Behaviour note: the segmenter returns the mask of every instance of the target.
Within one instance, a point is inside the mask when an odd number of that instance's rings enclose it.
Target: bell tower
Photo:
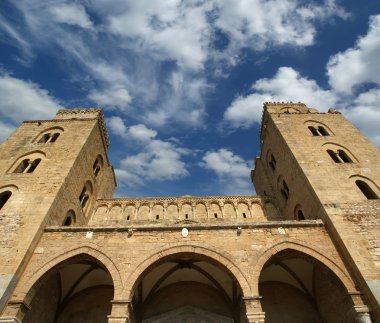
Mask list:
[[[97,198],[106,198],[111,197],[116,184],[113,169],[107,158],[106,151],[109,145],[109,141],[101,109],[77,109],[73,110],[59,110],[54,120],[25,121],[0,147],[0,238],[0,312],[7,301],[25,266],[34,253],[40,252],[36,246],[46,225],[82,225],[88,222],[90,212]]]
[[[256,158],[255,169],[252,173],[252,179],[258,194],[272,196],[284,220],[322,219],[333,241],[343,257],[374,312],[380,318],[380,153],[379,149],[336,110],[331,108],[327,113],[321,113],[301,103],[275,103],[269,102],[264,104],[263,120],[261,130],[261,156]]]

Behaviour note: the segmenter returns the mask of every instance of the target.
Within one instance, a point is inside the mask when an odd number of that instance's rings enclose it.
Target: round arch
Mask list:
[[[132,299],[134,291],[135,284],[147,269],[162,259],[174,255],[184,253],[190,253],[206,257],[222,265],[225,269],[231,273],[238,283],[242,291],[243,297],[251,296],[252,289],[247,278],[241,270],[229,259],[221,252],[216,251],[209,248],[203,247],[196,245],[187,245],[180,244],[176,245],[173,245],[165,249],[156,250],[142,262],[135,269],[129,276],[126,281],[125,286],[126,299]]]
[[[345,271],[344,271],[330,259],[321,253],[309,247],[303,245],[299,243],[291,241],[285,241],[274,245],[265,250],[259,258],[254,266],[253,273],[253,284],[252,289],[255,295],[259,295],[259,278],[264,266],[271,257],[277,254],[282,251],[287,250],[292,250],[300,252],[317,260],[323,264],[335,274],[342,283],[349,293],[352,292],[356,292],[355,286],[352,280]]]
[[[121,276],[119,270],[110,258],[106,255],[90,246],[81,246],[81,247],[65,251],[58,256],[50,260],[29,276],[25,276],[25,281],[20,281],[19,285],[16,289],[20,288],[21,290],[15,294],[19,295],[19,300],[29,304],[35,292],[34,288],[40,279],[50,270],[62,263],[81,256],[89,256],[102,264],[107,270],[112,278],[114,289],[114,299],[120,299],[120,295],[122,294],[123,286]]]

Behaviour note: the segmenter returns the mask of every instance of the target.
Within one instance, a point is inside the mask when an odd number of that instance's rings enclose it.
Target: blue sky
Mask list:
[[[187,0],[80,0],[76,1],[58,0],[2,0],[0,6],[0,140],[4,140],[23,120],[52,118],[59,108],[103,107],[111,139],[110,160],[114,166],[118,183],[116,196],[137,196],[226,195],[255,194],[249,176],[254,157],[259,154],[259,126],[264,101],[300,101],[321,111],[335,106],[376,144],[380,145],[380,2],[376,0],[328,0],[322,1],[266,0]]]

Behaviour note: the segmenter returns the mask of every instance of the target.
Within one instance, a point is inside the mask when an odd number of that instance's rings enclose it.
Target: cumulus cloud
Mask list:
[[[217,174],[219,191],[221,194],[234,195],[247,194],[249,195],[254,193],[252,185],[249,180],[250,168],[248,163],[241,157],[229,150],[223,148],[216,151],[210,151],[205,153],[200,164],[200,166]]]
[[[93,29],[93,25],[85,9],[82,5],[72,3],[70,4],[66,4],[62,3],[49,8],[50,13],[52,14],[53,18],[56,22],[69,24],[70,25],[75,25],[87,29]]]
[[[329,81],[333,89],[344,94],[349,94],[356,85],[367,82],[372,82],[380,86],[380,66],[379,62],[380,52],[380,15],[370,17],[368,33],[358,39],[355,46],[333,56],[330,59],[327,66],[327,73],[329,77]]]
[[[132,98],[127,89],[123,88],[111,88],[106,90],[98,91],[92,90],[88,96],[88,98],[97,104],[106,107],[117,107],[123,110],[127,109],[128,106],[132,99]]]
[[[155,130],[149,128],[142,124],[126,127],[123,121],[120,117],[113,117],[107,120],[111,132],[120,136],[135,144],[140,152],[134,155],[129,155],[122,159],[119,166],[116,170],[117,175],[122,186],[142,186],[151,181],[176,180],[185,177],[189,175],[185,163],[182,159],[185,155],[189,154],[188,150],[181,147],[172,141],[164,141],[156,138],[157,134]]]
[[[296,102],[301,101],[311,107],[316,107],[324,112],[330,107],[335,106],[337,102],[337,97],[330,90],[324,90],[313,80],[303,77],[291,67],[280,67],[273,78],[264,78],[257,81],[252,85],[253,93],[244,96],[240,96],[233,101],[224,113],[224,120],[234,127],[248,127],[255,122],[259,123],[261,120],[263,102],[270,101],[292,101]]]
[[[379,107],[380,97],[380,89],[373,89],[361,94],[354,100],[353,104],[343,107],[340,111],[363,132],[376,144],[380,147],[380,133],[379,129],[380,119],[380,111]]]
[[[50,119],[54,116],[56,111],[61,108],[57,100],[53,97],[45,90],[40,88],[38,84],[31,82],[18,79],[8,75],[2,75],[0,78],[0,96],[1,98],[0,113],[3,117],[9,119],[14,122],[21,122],[26,119]]]

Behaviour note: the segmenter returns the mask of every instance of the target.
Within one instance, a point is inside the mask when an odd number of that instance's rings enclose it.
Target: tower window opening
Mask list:
[[[158,220],[159,219],[159,215],[157,214],[156,216],[156,220]]]
[[[25,171],[28,173],[32,173],[36,168],[41,161],[41,160],[39,157],[37,160],[36,158],[33,162],[29,163],[30,167]]]
[[[17,168],[15,169],[14,173],[24,173],[27,168],[28,168],[30,160],[29,159],[26,159],[22,160]]]
[[[342,163],[341,159],[339,158],[337,153],[332,150],[327,150],[327,152],[336,164],[337,163]]]
[[[68,211],[65,219],[63,223],[63,226],[69,226],[73,224],[74,222],[75,224],[75,212],[73,210],[69,210],[71,211]]]
[[[214,217],[217,218],[218,218],[218,214],[216,213],[214,213]]]
[[[127,216],[127,221],[131,220],[130,219],[130,215]]]
[[[336,164],[337,163],[352,163],[352,161],[351,159],[345,151],[340,149],[337,152],[329,149],[327,152]]]
[[[61,133],[54,133],[51,137],[51,138],[50,142],[53,143],[57,140],[60,134]]]
[[[246,213],[243,213],[243,218],[246,218]]]
[[[72,223],[72,218],[69,216],[67,217],[66,218],[63,225],[66,226],[70,226]]]
[[[318,131],[315,127],[311,126],[308,127],[311,132],[313,135],[314,136],[320,136],[319,132]]]
[[[1,192],[0,195],[0,211],[9,199],[12,194],[12,192],[8,191],[4,191],[6,192]]]
[[[270,157],[269,164],[273,171],[276,169],[276,163],[277,163],[275,158],[273,154],[270,154]]]
[[[322,126],[319,126],[318,128],[318,132],[323,136],[329,136],[329,134],[326,129]]]
[[[289,189],[285,181],[283,179],[282,185],[281,192],[284,198],[287,200],[289,199]]]
[[[87,191],[86,187],[84,187],[79,197],[79,200],[82,208],[86,208],[85,207],[89,198],[89,195]]]
[[[18,167],[14,170],[14,173],[33,173],[33,172],[41,161],[41,159],[39,158],[32,161],[30,159],[26,159],[22,160]]]
[[[47,134],[44,134],[38,142],[39,143],[47,143],[50,138],[50,133],[45,133]]]
[[[102,163],[102,158],[99,154],[95,161],[93,165],[93,172],[96,178],[99,173],[101,169]]]
[[[188,219],[188,214],[185,214],[185,218]]]
[[[346,152],[342,150],[338,150],[338,154],[341,160],[345,163],[352,163],[352,161],[349,157]]]
[[[303,210],[298,210],[297,213],[297,219],[300,220],[305,220],[306,219],[302,211]]]
[[[368,199],[377,199],[379,198],[376,193],[375,193],[367,183],[361,180],[360,180],[355,181],[355,182],[357,186],[365,196]]]

